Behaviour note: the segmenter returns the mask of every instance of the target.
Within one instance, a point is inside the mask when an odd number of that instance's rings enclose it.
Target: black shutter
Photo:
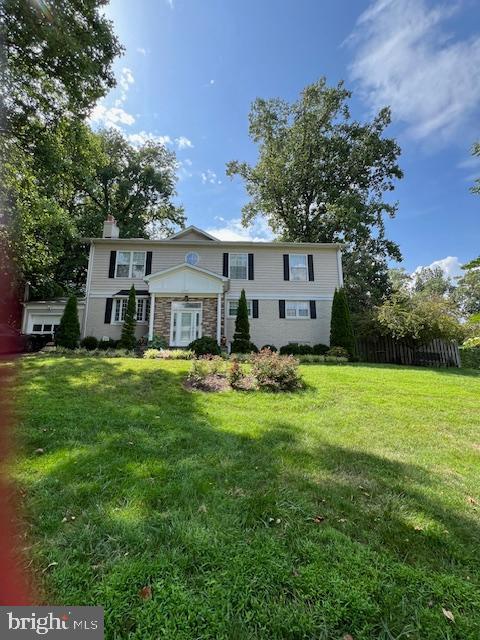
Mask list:
[[[145,275],[147,275],[151,274],[152,270],[152,251],[147,251],[146,254],[146,260]]]
[[[310,281],[314,281],[314,274],[313,259],[313,255],[309,254],[307,257],[308,263],[308,280]]]
[[[285,300],[279,300],[279,317],[281,318],[285,318]]]
[[[112,251],[110,252],[109,273],[109,278],[114,278],[115,276],[116,255],[117,251]]]
[[[106,301],[105,313],[104,320],[105,324],[109,324],[111,323],[111,319],[113,302],[113,298],[107,298]]]
[[[248,280],[254,280],[254,254],[250,253],[248,255]]]
[[[223,253],[223,276],[228,278],[229,276],[229,254],[227,253]]]
[[[287,282],[290,278],[289,277],[289,270],[290,272],[289,263],[289,255],[284,253],[283,258],[284,278]]]
[[[316,304],[315,300],[310,300],[310,318],[312,319],[316,319],[317,316],[316,311]]]
[[[259,311],[258,301],[259,300],[256,299],[252,300],[252,317],[254,318],[258,318],[259,316],[258,309]]]

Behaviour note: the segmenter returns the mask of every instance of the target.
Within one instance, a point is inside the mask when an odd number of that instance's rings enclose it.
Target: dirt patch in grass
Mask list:
[[[187,390],[199,390],[207,392],[218,392],[230,390],[231,386],[226,378],[222,376],[212,374],[201,380],[185,379],[184,385]]]

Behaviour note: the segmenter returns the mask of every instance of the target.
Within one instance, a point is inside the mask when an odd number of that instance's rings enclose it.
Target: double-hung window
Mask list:
[[[239,301],[237,300],[228,300],[228,316],[231,317],[236,317],[237,315]],[[247,300],[248,316],[252,318],[252,300],[248,299]]]
[[[136,318],[137,322],[148,322],[150,310],[150,298],[136,298]],[[124,322],[126,310],[127,308],[128,298],[117,298],[114,300],[113,315],[114,323],[119,323]]]
[[[244,253],[232,253],[229,255],[230,275],[230,279],[242,279],[246,280],[248,276],[248,254]]]
[[[145,274],[146,251],[117,251],[116,269],[115,274],[117,278],[143,278]]]
[[[308,301],[286,301],[285,308],[285,314],[286,318],[293,319],[308,319],[310,316],[310,309]]]
[[[307,256],[303,254],[290,254],[289,258],[290,278],[291,281],[307,281],[308,277],[307,260]]]

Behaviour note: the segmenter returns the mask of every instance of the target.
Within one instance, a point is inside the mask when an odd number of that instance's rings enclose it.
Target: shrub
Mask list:
[[[480,335],[479,337],[475,337],[469,338],[464,341],[462,345],[462,347],[475,348],[479,348],[480,350]]]
[[[309,345],[294,343],[290,343],[292,344],[285,345],[280,348],[280,355],[308,355],[313,353],[313,348]]]
[[[312,349],[312,353],[315,355],[325,355],[329,349],[329,346],[328,346],[324,344],[321,343],[314,345]]]
[[[227,372],[227,377],[230,384],[233,388],[238,388],[245,375],[244,371],[238,359],[234,358],[230,363]]]
[[[136,343],[135,333],[136,323],[136,305],[135,288],[133,284],[130,289],[125,315],[124,324],[123,322],[121,337],[119,343],[119,347],[131,350],[135,349]]]
[[[80,326],[78,317],[77,300],[75,296],[70,296],[67,302],[55,337],[55,341],[57,345],[70,349],[74,349],[78,347],[80,336]]]
[[[284,356],[265,350],[253,356],[251,360],[252,364],[252,372],[257,381],[259,388],[274,391],[287,391],[300,388],[302,384],[298,369],[298,360],[291,356]]]
[[[159,350],[160,349],[165,349],[168,347],[168,343],[166,339],[163,337],[154,335],[151,341],[149,341],[148,346],[150,348]]]
[[[189,380],[195,383],[202,382],[209,376],[215,375],[218,376],[225,375],[225,369],[226,367],[225,362],[220,356],[202,356],[192,361],[192,366],[188,375]]]
[[[349,358],[349,352],[344,348],[340,346],[333,346],[327,351],[325,355],[329,357],[342,358]]]
[[[248,308],[244,289],[242,289],[238,304],[236,320],[235,321],[235,331],[233,336],[232,349],[231,349],[233,353],[247,353],[251,351],[250,344],[251,346],[249,329]]]
[[[215,339],[208,336],[204,336],[195,340],[189,344],[188,349],[194,352],[196,356],[209,355],[220,355],[221,351],[220,347]]]
[[[149,359],[179,360],[184,359],[186,360],[193,359],[194,355],[195,355],[193,351],[188,350],[176,349],[146,349],[143,353],[143,358]]]
[[[249,341],[239,340],[234,340],[232,343],[232,353],[237,354],[243,354],[258,353],[258,349],[255,344]]]
[[[331,320],[330,343],[331,347],[343,347],[351,357],[356,356],[356,346],[351,319],[346,296],[343,288],[335,291],[332,305]]]
[[[262,351],[265,350],[269,350],[274,353],[277,352],[277,348],[273,345],[265,344],[267,345],[262,346],[260,350]]]
[[[111,339],[98,341],[98,349],[103,351],[115,349],[118,347],[118,340],[116,340],[109,338]]]
[[[88,351],[93,351],[97,349],[98,347],[98,339],[93,336],[87,336],[81,340],[80,345],[82,347]]]
[[[480,369],[480,347],[468,347],[462,346],[459,348],[461,361],[461,366],[465,368]]]
[[[312,354],[310,355],[302,355],[298,356],[298,358],[301,364],[315,364],[324,363],[325,361],[325,356],[323,355],[318,355]]]

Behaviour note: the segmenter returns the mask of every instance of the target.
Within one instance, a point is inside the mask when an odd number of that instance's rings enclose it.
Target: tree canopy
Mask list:
[[[398,246],[385,237],[384,217],[394,217],[398,206],[385,198],[385,193],[394,190],[394,181],[403,175],[397,163],[401,151],[395,140],[383,136],[390,121],[390,110],[384,107],[370,122],[362,123],[352,119],[347,103],[352,94],[341,83],[330,88],[323,78],[303,90],[298,100],[292,103],[279,99],[256,99],[252,106],[249,118],[249,130],[252,140],[260,146],[257,164],[252,166],[244,162],[232,161],[227,164],[227,175],[238,175],[244,180],[250,200],[243,209],[243,222],[246,226],[258,215],[265,216],[272,230],[284,240],[318,242],[345,242],[344,261],[345,280],[349,299],[356,310],[381,300],[388,289],[387,259],[402,259]]]

